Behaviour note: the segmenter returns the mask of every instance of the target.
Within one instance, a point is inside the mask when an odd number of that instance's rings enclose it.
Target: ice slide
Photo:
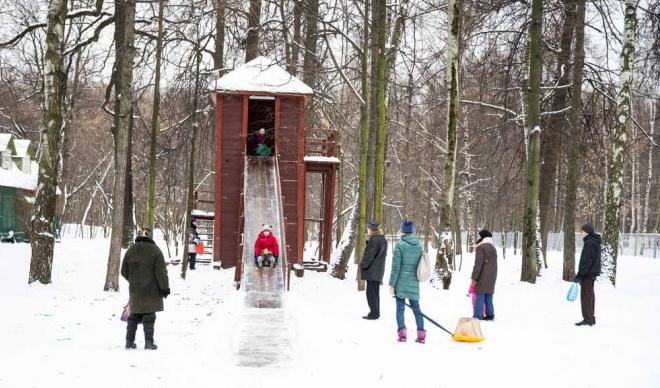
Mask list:
[[[241,287],[246,291],[246,306],[251,307],[276,308],[281,307],[283,293],[285,286],[284,266],[286,262],[286,254],[281,192],[278,167],[276,159],[271,157],[247,157],[245,162],[244,187],[244,198],[243,265]],[[278,241],[280,254],[276,268],[258,268],[254,262],[254,244],[263,224],[268,224],[272,226],[272,232]]]
[[[284,269],[286,265],[286,255],[281,193],[278,166],[275,158],[259,157],[248,157],[245,162],[244,189],[244,239],[241,287],[244,303],[240,310],[239,319],[235,326],[238,331],[235,338],[237,348],[236,361],[238,366],[253,367],[271,367],[291,364],[293,350],[292,343],[295,336],[291,323],[294,319],[283,304],[285,285]],[[280,251],[278,265],[274,268],[259,268],[254,263],[254,243],[263,223],[272,225],[272,232],[278,240]]]

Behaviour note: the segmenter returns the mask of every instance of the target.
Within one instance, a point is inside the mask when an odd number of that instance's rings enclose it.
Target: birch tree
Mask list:
[[[540,141],[541,130],[540,126],[541,110],[542,49],[543,0],[532,0],[531,7],[531,22],[529,32],[529,85],[527,113],[528,139],[528,154],[525,193],[525,204],[523,222],[523,237],[522,260],[521,281],[535,283],[537,274],[537,220],[539,185]]]
[[[31,243],[32,251],[28,284],[37,281],[43,284],[51,283],[51,277],[55,238],[55,231],[54,222],[60,158],[61,138],[64,124],[63,117],[64,97],[66,93],[66,74],[64,68],[64,36],[65,22],[67,15],[67,0],[51,0],[49,4],[46,38],[47,49],[45,58],[44,83],[44,101],[42,117],[43,127],[41,134],[41,150],[39,160],[39,172],[35,202],[31,222]]]
[[[605,226],[603,236],[602,259],[603,273],[613,285],[616,285],[616,276],[618,252],[620,225],[620,214],[623,195],[623,171],[626,152],[627,132],[631,114],[633,81],[635,53],[635,37],[637,25],[636,9],[638,2],[634,0],[626,0],[625,4],[623,45],[620,57],[621,62],[620,85],[617,100],[616,123],[614,135],[612,140],[613,146],[609,162],[609,171],[610,171],[605,212]]]
[[[445,80],[447,87],[448,113],[446,140],[447,151],[445,160],[441,204],[442,208],[439,230],[439,244],[436,260],[436,274],[441,280],[443,289],[449,289],[451,283],[454,248],[452,235],[454,211],[453,207],[455,184],[457,149],[457,126],[459,110],[459,71],[460,67],[459,50],[459,44],[461,24],[461,0],[448,0],[448,36],[447,67]]]

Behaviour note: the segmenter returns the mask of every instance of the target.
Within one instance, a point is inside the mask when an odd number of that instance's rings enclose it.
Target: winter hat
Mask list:
[[[373,220],[368,220],[367,223],[367,227],[371,230],[376,231],[379,229],[380,225],[377,221]]]
[[[261,231],[272,231],[272,225],[266,224],[262,224],[261,227]]]
[[[264,135],[266,131],[265,132],[265,128],[260,128],[258,132],[260,133],[258,134]]]
[[[484,229],[479,232],[479,235],[482,239],[485,238],[491,237],[492,239],[492,233],[489,231],[485,229]]]
[[[587,233],[587,234],[591,234],[595,233],[595,229],[592,223],[584,223],[586,224],[582,225],[581,230]]]
[[[401,232],[405,234],[412,234],[414,231],[414,222],[412,221],[411,221],[406,220],[402,221],[400,226],[401,228]]]
[[[138,237],[146,237],[150,238],[151,236],[151,230],[148,228],[143,228],[138,231]]]

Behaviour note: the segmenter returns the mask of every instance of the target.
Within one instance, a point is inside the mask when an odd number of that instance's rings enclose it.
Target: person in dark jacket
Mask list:
[[[421,343],[425,343],[426,333],[424,329],[424,319],[419,305],[420,293],[419,281],[417,277],[417,268],[422,257],[423,253],[422,245],[417,238],[413,235],[414,229],[414,223],[411,221],[403,221],[401,224],[401,239],[395,246],[392,258],[392,266],[389,283],[390,287],[390,292],[396,299],[396,313],[398,342],[405,342],[407,339],[407,331],[404,314],[405,310],[405,300],[407,299],[415,317],[417,329],[417,337],[416,342]]]
[[[154,345],[154,331],[156,316],[156,312],[163,311],[163,301],[170,293],[168,276],[163,254],[151,238],[151,233],[149,229],[143,229],[139,232],[134,244],[128,249],[124,257],[121,268],[121,274],[129,283],[129,300],[130,314],[128,318],[126,340],[126,349],[135,349],[135,338],[138,324],[142,322],[145,336],[145,349],[156,350],[158,346]]]
[[[581,307],[583,320],[575,324],[578,326],[582,326],[586,325],[590,326],[595,325],[595,303],[594,284],[595,280],[601,273],[601,236],[595,233],[595,229],[592,224],[588,223],[582,226],[581,231],[584,243],[579,263],[578,270],[575,281],[580,283],[581,293]]]
[[[366,282],[366,296],[370,312],[362,318],[369,320],[377,320],[380,316],[380,296],[379,292],[382,282],[384,274],[387,251],[387,242],[378,222],[370,220],[367,223],[368,240],[360,263],[361,276]]]
[[[471,277],[476,297],[474,306],[473,317],[482,320],[494,320],[494,314],[493,297],[497,275],[497,251],[493,243],[492,233],[485,229],[479,232],[480,237],[475,247],[475,261]],[[485,305],[485,318],[484,315],[484,303]]]
[[[197,231],[197,225],[192,221],[190,227],[189,231],[188,258],[189,258],[188,262],[190,270],[195,270],[197,251],[197,246],[201,241],[201,240]]]

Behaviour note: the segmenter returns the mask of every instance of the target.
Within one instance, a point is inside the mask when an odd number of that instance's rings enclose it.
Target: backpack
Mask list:
[[[417,278],[419,282],[424,282],[429,280],[432,272],[433,266],[429,257],[426,252],[422,252],[422,254],[418,264],[416,272]]]

